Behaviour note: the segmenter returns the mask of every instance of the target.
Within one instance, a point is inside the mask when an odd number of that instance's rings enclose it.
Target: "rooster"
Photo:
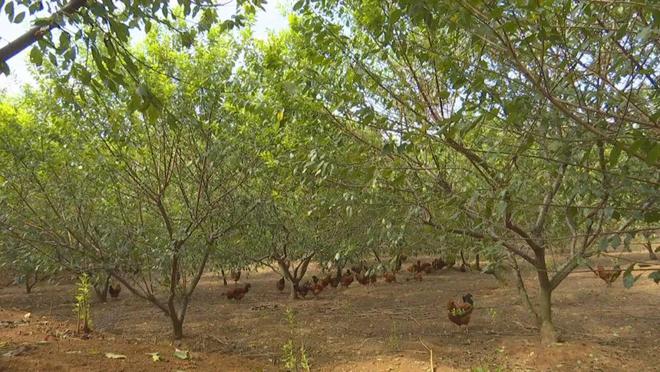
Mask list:
[[[622,270],[620,266],[616,264],[611,270],[605,269],[602,265],[598,265],[596,270],[589,266],[588,267],[593,271],[595,275],[603,280],[609,288],[615,280],[616,281],[621,274]]]
[[[113,286],[111,283],[108,288],[109,293],[112,299],[113,298],[118,298],[119,294],[120,294],[121,288],[120,284],[116,284],[116,286]]]
[[[241,300],[249,290],[251,288],[251,284],[247,283],[244,287],[236,287],[232,289],[231,289],[224,293],[226,295],[227,299],[230,299]]]
[[[281,292],[285,289],[285,280],[284,278],[280,278],[282,279],[278,280],[276,285],[277,289]]]
[[[346,288],[350,286],[354,279],[354,277],[351,271],[352,270],[347,270],[347,272],[341,277],[340,281],[342,286]]]
[[[455,324],[459,326],[466,325],[466,332],[468,332],[468,325],[470,321],[470,317],[472,312],[474,308],[473,296],[469,293],[462,297],[463,302],[460,304],[456,304],[453,300],[449,302],[447,306],[448,314],[448,319]]]

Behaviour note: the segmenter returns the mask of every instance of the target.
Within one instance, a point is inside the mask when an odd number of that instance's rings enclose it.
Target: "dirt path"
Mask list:
[[[68,371],[189,370],[230,371],[281,370],[282,347],[290,338],[298,348],[303,344],[314,371],[430,371],[429,354],[422,342],[433,350],[436,370],[445,371],[480,368],[484,370],[621,371],[655,371],[660,350],[656,332],[660,327],[660,287],[643,277],[634,288],[626,291],[619,282],[609,289],[590,273],[575,274],[557,290],[554,298],[556,323],[567,342],[546,348],[539,347],[532,319],[521,305],[514,288],[502,288],[491,276],[479,273],[448,270],[425,276],[422,282],[406,282],[403,274],[398,284],[378,283],[370,289],[355,283],[348,289],[327,289],[316,298],[293,302],[275,289],[276,274],[262,270],[245,276],[241,281],[252,283],[252,291],[239,303],[228,302],[221,294],[225,289],[216,276],[206,275],[196,292],[185,326],[186,337],[179,348],[192,351],[192,360],[180,360],[173,357],[175,347],[170,340],[170,325],[167,318],[150,305],[126,293],[122,293],[119,300],[93,306],[94,333],[91,339],[85,341],[70,335],[75,326],[72,310],[73,285],[38,285],[32,295],[25,295],[18,286],[0,291],[0,355],[26,345],[22,355],[11,357],[0,356],[0,371]],[[459,298],[465,291],[474,294],[476,308],[467,334],[448,321],[445,307],[448,300]],[[154,363],[146,353],[158,352],[167,361]],[[106,359],[106,351],[126,355],[124,360]],[[295,320],[293,327],[287,319],[287,308],[293,312]],[[32,313],[28,323],[22,320],[26,312]]]

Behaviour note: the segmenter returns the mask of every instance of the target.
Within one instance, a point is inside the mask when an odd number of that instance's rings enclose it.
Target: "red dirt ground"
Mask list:
[[[84,340],[70,335],[76,326],[73,311],[73,284],[38,284],[29,296],[18,286],[0,289],[0,371],[166,371],[188,370],[211,371],[282,371],[282,346],[291,338],[298,347],[303,343],[313,371],[430,371],[429,353],[421,343],[432,349],[436,371],[473,370],[621,371],[659,371],[660,287],[644,277],[630,290],[624,289],[620,280],[609,288],[591,273],[573,273],[554,294],[554,319],[566,342],[541,348],[531,317],[520,303],[516,288],[501,287],[493,277],[476,272],[463,273],[446,269],[424,277],[423,283],[405,281],[407,273],[399,275],[399,284],[378,283],[370,289],[355,283],[348,289],[327,289],[317,297],[293,302],[275,289],[276,274],[263,270],[245,275],[241,282],[252,282],[252,289],[240,303],[230,302],[221,295],[225,288],[215,275],[205,275],[196,292],[184,326],[185,338],[177,347],[191,351],[192,360],[179,360],[173,356],[175,347],[170,338],[169,320],[149,304],[125,292],[117,300],[93,304],[94,331],[90,339]],[[474,294],[475,307],[468,335],[447,320],[446,303],[466,292]],[[286,308],[294,311],[296,322],[292,328],[287,320]],[[105,357],[106,352],[126,355],[125,360],[113,360]],[[165,361],[155,362],[145,353],[159,352]],[[22,347],[23,354],[10,357],[2,355]],[[32,313],[28,322],[22,320],[27,312]]]

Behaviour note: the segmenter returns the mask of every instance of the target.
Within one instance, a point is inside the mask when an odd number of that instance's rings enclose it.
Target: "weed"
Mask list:
[[[310,364],[305,347],[302,341],[300,342],[301,346],[297,348],[293,339],[297,338],[297,322],[294,311],[289,308],[287,308],[285,312],[285,317],[289,326],[290,337],[282,347],[282,361],[284,369],[288,371],[310,371]]]
[[[401,340],[398,329],[398,325],[397,322],[393,322],[390,331],[387,344],[390,349],[394,351],[399,351],[400,347],[400,340]]]
[[[77,319],[77,334],[87,334],[91,332],[91,327],[92,323],[91,316],[91,295],[92,285],[89,276],[84,272],[79,278],[77,285],[75,298],[74,313],[76,313]]]

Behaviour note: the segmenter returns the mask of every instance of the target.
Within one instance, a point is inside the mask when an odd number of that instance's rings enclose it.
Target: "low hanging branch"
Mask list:
[[[81,8],[87,5],[87,0],[71,0],[66,5],[46,19],[45,25],[34,26],[26,32],[0,49],[0,63],[5,63],[10,59],[28,47],[36,42],[58,25],[58,19],[65,15],[70,15],[75,13]]]

